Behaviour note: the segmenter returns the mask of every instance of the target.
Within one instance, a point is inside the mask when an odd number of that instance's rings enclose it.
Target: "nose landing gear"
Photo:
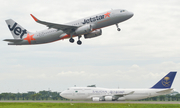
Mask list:
[[[118,25],[119,24],[116,24],[117,30],[117,31],[121,31],[121,30]]]

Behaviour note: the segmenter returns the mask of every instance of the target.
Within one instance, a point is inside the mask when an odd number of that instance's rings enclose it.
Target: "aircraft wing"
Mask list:
[[[120,94],[110,95],[105,95],[101,96],[101,98],[105,98],[107,96],[112,96],[113,98],[113,99],[117,100],[117,99],[126,95],[129,95],[134,93],[134,91],[130,91],[132,92]],[[100,97],[95,95],[93,96],[91,96],[91,98],[96,97]]]
[[[76,30],[79,26],[66,25],[53,23],[42,21],[38,19],[31,14],[30,14],[34,20],[38,23],[45,25],[50,28],[54,28],[58,30],[61,30],[68,34]]]
[[[134,93],[134,91],[131,92],[123,94],[116,94],[113,96],[117,96],[122,97],[126,95],[129,95]]]
[[[172,87],[171,89],[167,89],[156,92],[157,93],[166,93],[171,91],[172,90],[174,89]]]
[[[16,43],[17,42],[23,41],[23,39],[5,39],[2,41],[14,42]]]
[[[133,94],[135,92],[133,91],[132,91],[128,93],[119,94],[109,95],[111,94],[108,95],[104,95],[100,97],[110,96],[114,96],[119,98],[120,97],[124,97],[122,96]],[[97,97],[96,94],[95,96],[91,96],[93,97]]]

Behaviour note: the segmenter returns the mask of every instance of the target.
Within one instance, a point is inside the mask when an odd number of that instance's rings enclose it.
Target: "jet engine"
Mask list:
[[[98,30],[95,30],[92,32],[84,35],[84,37],[85,39],[90,38],[92,38],[102,35],[102,30],[100,29],[96,29]]]
[[[105,101],[112,101],[112,96],[105,96]]]
[[[95,101],[114,101],[118,99],[118,97],[116,96],[107,96],[103,97],[93,97],[92,100]]]
[[[105,101],[114,101],[118,99],[120,97],[116,96],[106,96],[104,97]]]
[[[85,24],[87,25],[84,25],[76,29],[75,32],[76,35],[81,35],[89,33],[92,31],[92,26],[89,24]]]
[[[104,97],[93,97],[92,100],[95,101],[105,101]]]
[[[98,97],[94,97],[93,96],[92,101],[100,101],[100,98]]]

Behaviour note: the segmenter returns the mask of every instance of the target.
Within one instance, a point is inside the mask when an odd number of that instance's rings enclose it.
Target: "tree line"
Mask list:
[[[180,94],[178,93],[174,95],[170,94],[158,96],[144,99],[140,100],[141,101],[180,101]]]
[[[36,93],[37,92],[31,91],[27,93],[1,93],[0,96],[0,100],[68,100],[64,98],[59,95],[60,94],[59,92],[55,92],[47,91],[43,90],[45,91],[40,91]]]

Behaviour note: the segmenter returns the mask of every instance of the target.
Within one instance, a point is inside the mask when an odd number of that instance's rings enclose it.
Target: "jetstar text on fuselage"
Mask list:
[[[106,14],[93,17],[92,17],[88,19],[84,19],[84,22],[81,23],[84,24],[97,21],[100,20],[101,20],[107,17],[111,17],[109,15],[110,13],[109,12],[107,13]]]

